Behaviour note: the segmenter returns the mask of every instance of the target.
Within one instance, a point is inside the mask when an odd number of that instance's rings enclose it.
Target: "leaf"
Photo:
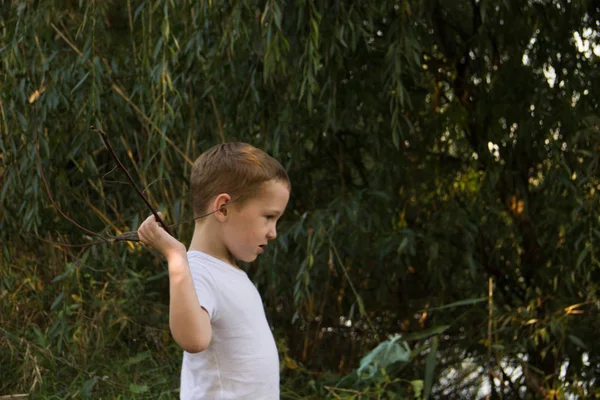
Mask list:
[[[96,384],[98,379],[99,378],[95,376],[86,381],[81,388],[80,393],[85,397],[89,397],[92,395],[92,391]]]
[[[51,310],[52,310],[58,306],[63,298],[65,293],[63,290],[59,295],[53,302],[51,306]]]
[[[435,337],[429,354],[426,359],[425,372],[424,388],[423,399],[426,400],[429,398],[433,384],[434,373],[436,362],[437,351],[439,342],[438,337]]]
[[[135,11],[134,14],[134,21],[136,21],[140,12],[141,12],[144,7],[146,3],[144,2],[142,2]]]
[[[466,257],[466,261],[469,268],[469,270],[471,274],[471,277],[475,282],[477,274],[476,273],[476,266],[473,258],[473,254],[470,252],[468,252],[465,257]]]
[[[160,279],[166,276],[168,276],[168,270],[164,270],[166,271],[159,272],[159,273],[147,278],[146,279],[147,282],[149,282]]]
[[[367,316],[366,307],[365,309],[364,303],[361,296],[357,293],[355,295],[359,308],[359,311],[362,317],[363,316]]]
[[[399,342],[401,338],[401,335],[395,335],[392,339],[382,342],[368,354],[361,359],[360,366],[357,371],[359,375],[366,373],[370,378],[377,373],[377,372],[391,364],[397,362],[410,362],[411,351],[406,341]]]
[[[87,72],[82,78],[75,86],[71,91],[70,94],[73,94],[85,81],[90,74],[91,72],[91,70]]]
[[[420,397],[423,390],[424,383],[423,380],[412,380],[414,381],[410,381],[410,383],[413,389],[414,393],[414,397],[418,399]]]
[[[392,139],[394,147],[399,150],[400,146],[399,143],[400,141],[398,132],[395,128],[392,132]]]
[[[150,357],[151,353],[150,351],[147,351],[136,354],[133,358],[132,356],[124,365],[129,366],[137,364],[141,362]]]
[[[489,297],[481,297],[477,298],[473,298],[462,300],[445,305],[437,307],[430,308],[429,311],[446,309],[467,305],[474,304],[487,301]]]
[[[586,349],[588,348],[586,344],[579,338],[576,336],[569,334],[568,336],[571,341],[576,345],[582,348]]]
[[[418,332],[414,333],[404,336],[404,340],[408,341],[411,340],[420,340],[434,335],[438,335],[450,328],[450,325],[445,325],[441,326],[428,329]]]
[[[579,255],[577,260],[576,267],[578,270],[583,261],[584,261],[590,250],[589,246],[586,245],[586,246]]]
[[[23,114],[17,111],[16,112],[17,118],[18,118],[24,131],[26,131],[28,127],[28,123],[26,118],[23,115]]]
[[[315,18],[311,18],[311,24],[312,28],[311,32],[313,36],[314,45],[317,45],[319,41],[319,28],[318,23]]]
[[[153,53],[153,58],[156,59],[162,47],[163,43],[164,37],[160,37],[156,43]]]
[[[57,276],[52,280],[53,283],[56,282],[63,280],[66,277],[70,275],[73,270],[75,266],[75,263],[69,263],[64,273]]]
[[[146,385],[139,385],[132,383],[130,383],[129,388],[131,392],[132,393],[136,394],[140,394],[145,393],[149,391],[149,387]]]
[[[398,247],[397,251],[398,255],[402,254],[403,252],[407,247],[409,243],[409,238],[405,236]]]

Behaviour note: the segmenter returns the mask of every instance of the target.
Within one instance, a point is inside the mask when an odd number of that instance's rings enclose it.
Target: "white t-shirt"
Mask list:
[[[211,321],[212,335],[210,344],[206,350],[195,354],[184,352],[182,366],[180,399],[222,400],[235,399],[264,400],[279,399],[279,359],[275,342],[265,315],[263,304],[258,291],[245,272],[204,253],[197,251],[189,251],[188,258],[192,277],[200,304],[208,312]]]

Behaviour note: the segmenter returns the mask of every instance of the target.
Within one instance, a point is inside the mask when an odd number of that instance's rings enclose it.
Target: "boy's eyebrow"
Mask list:
[[[266,214],[271,214],[277,216],[279,216],[283,214],[283,212],[279,210],[267,210]]]

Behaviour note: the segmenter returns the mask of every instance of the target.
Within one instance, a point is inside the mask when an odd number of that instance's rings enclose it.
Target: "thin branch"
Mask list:
[[[82,56],[83,53],[63,34],[53,23],[50,23],[51,26],[64,41],[80,56]]]
[[[354,294],[359,307],[359,312],[361,316],[365,317],[370,328],[376,338],[380,337],[379,336],[369,316],[364,307],[364,304],[362,298],[359,294],[354,285],[345,267],[342,262],[342,259],[329,233],[325,228],[323,231],[329,240],[330,246],[333,251],[339,266],[342,270],[349,285]]]
[[[487,336],[488,344],[488,358],[487,362],[488,372],[488,376],[490,388],[490,394],[488,394],[487,399],[489,399],[491,395],[495,390],[494,382],[493,378],[494,378],[492,363],[492,340],[493,306],[493,277],[489,277],[488,284],[488,338]]]
[[[37,235],[36,235],[26,232],[29,235],[35,238],[36,239],[52,245],[57,246],[61,248],[84,248],[99,244],[103,244],[107,242],[107,241],[104,237],[102,241],[98,241],[82,244],[72,244],[57,242],[43,238]]]
[[[101,239],[101,240],[83,244],[68,244],[49,241],[45,239],[40,239],[46,242],[63,247],[76,248],[83,248],[110,242],[131,241],[135,242],[139,241],[137,234],[133,235],[131,233],[127,233],[117,236],[108,235],[108,238],[100,234],[83,227],[65,213],[60,207],[53,197],[46,177],[43,170],[39,147],[39,143],[36,135],[35,141],[37,162],[40,175],[44,184],[46,191],[48,197],[54,207],[59,213],[63,217],[85,233]],[[146,204],[153,210],[154,215],[158,218],[159,222],[163,224],[163,228],[171,234],[168,228],[154,210],[146,200]],[[114,157],[130,178],[128,173],[115,155]],[[112,147],[109,148],[114,155]],[[139,189],[134,185],[139,194]],[[105,142],[110,146],[110,144],[106,141]]]
[[[92,126],[91,125],[90,129],[100,134],[104,142],[118,166],[125,174],[131,185],[150,210],[155,217],[156,220],[163,228],[168,233],[172,236],[175,237],[167,225],[158,214],[158,213],[155,209],[149,202],[146,198],[143,193],[138,187],[135,182],[126,168],[118,158],[105,132]]]
[[[110,171],[103,175],[101,179],[105,179],[106,177],[107,176],[117,169],[117,166],[114,166]]]
[[[147,185],[142,191],[143,192],[147,191],[153,184],[165,179],[167,178],[159,179],[158,178],[154,180]]]
[[[47,180],[43,171],[40,153],[39,150],[39,143],[36,136],[36,144],[35,142],[36,150],[36,154],[38,163],[38,167],[40,174],[45,186],[47,194],[50,200],[55,208],[63,217],[76,226],[81,230],[91,235],[101,238],[105,242],[107,241],[103,236],[84,227],[80,225],[63,212],[59,205],[57,204],[52,195]]]

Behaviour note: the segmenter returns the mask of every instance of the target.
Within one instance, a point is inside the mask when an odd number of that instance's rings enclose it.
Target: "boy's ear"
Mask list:
[[[222,193],[215,198],[213,210],[217,210],[214,215],[219,221],[223,222],[227,219],[228,211],[226,206],[231,200],[231,196],[226,193]]]

